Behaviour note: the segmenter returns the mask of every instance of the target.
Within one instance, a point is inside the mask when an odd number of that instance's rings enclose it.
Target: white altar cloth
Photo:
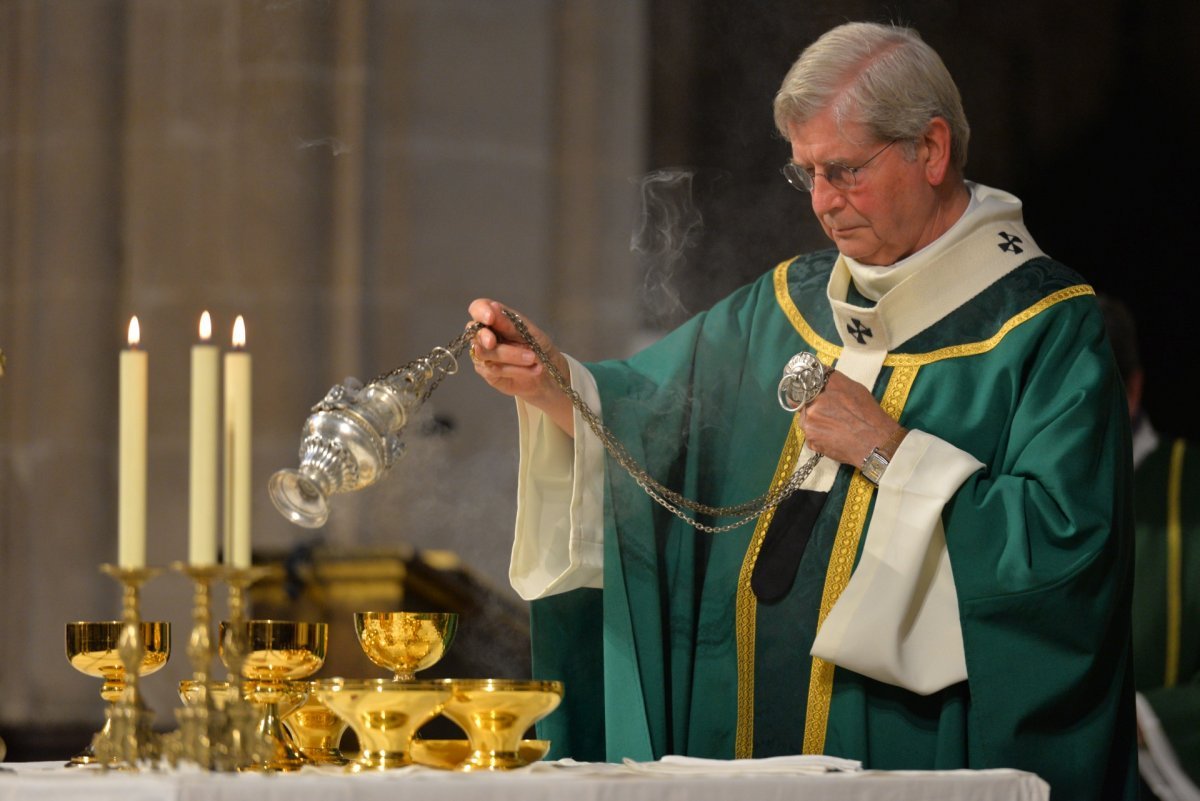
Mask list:
[[[1048,801],[1049,785],[1033,774],[1008,769],[977,771],[865,771],[815,773],[699,771],[694,775],[674,769],[657,772],[652,762],[638,766],[550,761],[507,773],[461,773],[416,767],[380,773],[347,774],[340,769],[308,768],[290,774],[215,774],[192,770],[132,773],[61,767],[61,763],[4,763],[0,767],[0,801],[285,801],[393,801],[408,794],[424,801],[713,801],[736,798],[742,801],[862,801],[926,801],[933,798],[955,801]]]

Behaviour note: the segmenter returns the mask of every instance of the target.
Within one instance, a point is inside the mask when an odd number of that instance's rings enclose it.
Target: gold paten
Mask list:
[[[525,734],[531,726],[558,707],[563,693],[563,683],[555,681],[485,679],[460,679],[453,681],[453,694],[445,703],[443,714],[467,732],[471,754],[456,768],[461,771],[504,770],[522,767],[530,763],[529,752],[522,753],[521,745]]]
[[[424,766],[448,770],[455,770],[473,754],[469,740],[434,740],[415,738],[412,743],[411,754],[413,761]],[[550,740],[527,739],[520,742],[518,752],[522,760],[528,763],[539,761],[544,758],[550,748]]]
[[[458,614],[449,612],[358,612],[354,614],[355,629],[362,649],[372,662],[393,672],[395,681],[411,681],[416,672],[428,668],[440,660],[453,640],[457,628]]]
[[[442,704],[451,697],[451,680],[446,679],[427,681],[396,681],[388,679],[360,680],[336,678],[313,682],[313,695],[348,724],[358,738],[360,749],[358,758],[347,766],[349,772],[381,771],[412,764],[411,747],[415,733],[442,710]]]
[[[122,699],[126,688],[125,669],[119,649],[119,641],[124,623],[120,621],[67,622],[65,634],[67,658],[72,667],[87,675],[105,679],[100,692],[102,698],[113,705]],[[168,662],[170,651],[170,623],[163,621],[145,621],[140,623],[141,637],[144,647],[138,674],[142,676],[156,672]],[[69,761],[68,767],[98,763],[92,746],[88,746]],[[105,725],[98,735],[106,738],[111,736],[112,717],[108,716]]]

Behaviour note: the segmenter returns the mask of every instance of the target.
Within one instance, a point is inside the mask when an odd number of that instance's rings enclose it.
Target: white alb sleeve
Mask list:
[[[817,632],[811,654],[869,677],[922,694],[929,694],[968,678],[956,592],[940,517],[944,506],[970,475],[985,466],[973,456],[928,433],[912,429],[903,440],[882,476],[861,557],[848,583]]]
[[[526,601],[582,587],[602,587],[603,531],[604,449],[578,412],[574,411],[574,438],[566,434],[539,409],[517,399],[520,452],[516,522],[509,577],[513,589]],[[598,415],[601,410],[595,379],[583,365],[567,355],[572,387]]]

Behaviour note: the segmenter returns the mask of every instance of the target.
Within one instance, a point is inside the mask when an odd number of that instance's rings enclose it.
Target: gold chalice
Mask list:
[[[66,624],[66,655],[72,667],[86,675],[105,678],[100,694],[103,699],[113,705],[122,698],[125,688],[125,670],[119,651],[119,638],[125,623],[119,621],[101,621],[97,622],[70,622]],[[167,663],[170,652],[170,623],[163,621],[142,621],[140,625],[144,650],[138,676],[148,675],[160,669]],[[83,751],[73,757],[67,765],[86,765],[98,762],[90,744]],[[107,719],[100,736],[109,736],[111,732],[111,721]]]
[[[560,704],[564,685],[557,681],[483,679],[453,679],[453,695],[444,703],[443,714],[467,732],[471,753],[457,768],[463,771],[506,770],[525,766],[532,761],[529,748],[522,753],[522,738],[530,726],[550,713]]]
[[[442,612],[359,612],[354,614],[355,628],[361,647],[372,662],[393,672],[395,681],[410,681],[418,671],[428,668],[440,660],[451,643],[456,632],[458,617],[457,613]]]
[[[303,756],[313,764],[344,765],[350,761],[340,752],[340,742],[348,725],[346,721],[328,707],[316,697],[314,682],[310,684],[308,698],[299,708],[284,717],[283,722]]]
[[[336,678],[313,682],[315,697],[349,724],[357,736],[360,748],[359,758],[347,767],[351,772],[378,771],[412,764],[411,749],[414,735],[418,729],[440,712],[443,704],[451,696],[451,679],[399,682],[387,679],[353,680]]]
[[[245,681],[244,689],[246,697],[263,708],[263,715],[257,730],[273,745],[274,755],[264,762],[253,767],[260,770],[275,771],[295,770],[306,763],[304,756],[282,725],[281,720],[303,704],[308,694],[307,684],[298,680],[305,679],[321,667],[326,655],[328,636],[327,624],[321,623],[268,620],[243,621],[238,631],[228,621],[220,624],[219,647],[222,659],[228,666],[229,648],[236,647],[242,655],[241,674]]]

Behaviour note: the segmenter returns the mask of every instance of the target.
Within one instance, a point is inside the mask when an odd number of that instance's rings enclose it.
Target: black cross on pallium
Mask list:
[[[871,329],[863,325],[861,321],[856,318],[852,318],[853,325],[848,325],[847,330],[857,341],[860,344],[865,344],[865,339],[873,336]]]
[[[1023,240],[1018,236],[1009,234],[1002,231],[998,235],[1005,240],[997,246],[1003,251],[1018,254],[1022,253],[1023,249],[1019,246]]]

